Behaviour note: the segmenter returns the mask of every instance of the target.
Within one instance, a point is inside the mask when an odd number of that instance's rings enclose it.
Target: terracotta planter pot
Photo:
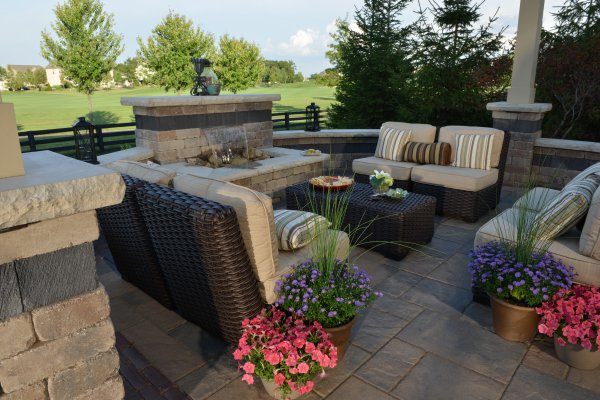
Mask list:
[[[277,389],[277,385],[274,381],[270,380],[266,380],[261,378],[262,379],[260,379],[265,389],[269,395],[276,399],[281,399],[280,392],[275,389]],[[300,398],[302,396],[304,396],[296,391],[295,391],[290,394],[291,395],[287,398],[292,400]]]
[[[567,342],[565,346],[559,346],[556,335],[554,338],[554,347],[558,358],[570,366],[578,369],[587,370],[591,370],[600,366],[600,350],[592,351],[585,349],[578,344],[572,344]]]
[[[349,339],[352,328],[356,320],[356,316],[348,323],[344,325],[338,327],[330,328],[323,328],[329,335],[332,342],[337,348],[338,363],[340,363],[343,359],[346,351],[349,344]]]
[[[536,334],[540,317],[536,312],[534,307],[523,307],[514,305],[499,299],[494,296],[490,296],[492,309],[494,329],[496,334],[509,341],[523,342],[531,340]]]

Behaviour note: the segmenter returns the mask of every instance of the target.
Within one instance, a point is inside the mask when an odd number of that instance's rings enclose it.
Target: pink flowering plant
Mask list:
[[[319,374],[324,374],[326,368],[334,368],[337,363],[337,349],[328,338],[327,334],[318,322],[309,323],[295,315],[286,313],[274,307],[263,309],[260,314],[251,319],[245,319],[242,323],[243,334],[233,355],[245,373],[241,379],[249,384],[254,384],[254,376],[275,382],[282,399],[288,398],[291,393],[296,391],[301,394],[310,392],[314,386],[314,378]]]
[[[310,321],[316,321],[326,328],[337,327],[348,323],[357,315],[358,311],[364,309],[373,301],[382,296],[382,293],[375,291],[372,286],[369,276],[357,267],[341,260],[335,260],[333,267],[327,272],[320,263],[310,260],[293,267],[291,273],[284,275],[282,280],[276,282],[276,292],[279,296],[275,305],[286,311],[303,317]]]
[[[529,307],[538,307],[545,301],[549,300],[558,290],[571,288],[574,273],[573,267],[566,266],[559,260],[555,259],[550,252],[532,252],[530,261],[526,262],[519,261],[515,252],[515,247],[506,242],[493,241],[484,244],[471,251],[471,262],[467,265],[472,278],[472,286],[482,289],[490,295],[517,305]]]
[[[552,297],[551,301],[544,302],[541,307],[535,309],[542,316],[537,331],[550,337],[555,336],[559,345],[565,346],[567,341],[572,344],[579,344],[587,350],[597,350],[600,346],[600,293],[598,288],[589,285],[575,284],[569,289],[562,289]]]

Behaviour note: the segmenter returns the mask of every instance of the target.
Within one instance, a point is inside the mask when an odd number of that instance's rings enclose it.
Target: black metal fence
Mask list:
[[[71,127],[62,128],[19,132],[20,141],[22,152],[49,150],[72,156],[75,152],[75,145],[73,131]],[[135,145],[135,122],[130,123],[100,124],[95,126],[95,139],[97,154],[103,154],[112,152]],[[291,111],[293,112],[272,113],[273,130],[304,129],[306,120],[305,111]],[[323,110],[319,112],[321,127],[325,127],[327,123],[327,110]]]

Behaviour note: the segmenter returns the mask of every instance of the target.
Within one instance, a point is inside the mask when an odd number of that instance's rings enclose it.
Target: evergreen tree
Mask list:
[[[347,21],[337,20],[337,31],[332,34],[334,42],[328,54],[340,77],[335,93],[337,103],[333,104],[329,113],[331,124],[336,127],[369,128],[377,128],[387,120],[408,120],[412,118],[408,103],[411,96],[407,89],[407,83],[412,73],[412,69],[409,58],[409,48],[408,43],[411,27],[401,27],[400,15],[410,0],[365,0],[363,7],[355,11],[356,29]]]
[[[547,136],[563,138],[573,138],[598,141],[598,132],[600,132],[600,0],[567,0],[554,16],[556,23],[554,31],[543,31],[537,75],[538,85],[537,95],[538,101],[551,102],[554,106],[545,121],[543,132]]]
[[[416,68],[414,105],[418,108],[418,120],[435,125],[460,124],[486,125],[492,122],[486,108],[486,103],[500,99],[505,91],[509,82],[510,57],[502,52],[502,36],[504,29],[499,32],[493,32],[492,25],[498,18],[494,15],[481,26],[475,27],[481,17],[480,8],[483,3],[475,3],[470,0],[443,0],[442,6],[434,0],[429,0],[429,7],[420,9],[414,44],[415,64]]]
[[[109,71],[115,67],[117,57],[123,52],[122,37],[113,31],[113,15],[104,12],[102,2],[98,0],[66,0],[65,3],[57,5],[54,10],[56,20],[52,25],[56,39],[45,29],[42,33],[41,51],[43,57],[53,64],[62,69],[63,74],[71,80],[76,86],[78,91],[87,94],[89,112],[92,110],[92,95]]]
[[[185,17],[174,12],[170,11],[166,17],[153,29],[152,34],[145,44],[140,37],[138,41],[139,48],[138,55],[145,66],[155,72],[151,77],[152,82],[165,88],[166,91],[173,90],[180,94],[183,89],[191,89],[195,83],[196,74],[191,59],[195,57],[204,57],[212,60],[216,54],[213,35],[202,32],[198,27],[194,28],[193,22]]]
[[[216,59],[215,71],[224,89],[229,90],[234,93],[254,86],[259,83],[264,73],[264,60],[261,55],[258,46],[243,39],[236,39],[227,35],[220,37],[219,46],[219,50]]]

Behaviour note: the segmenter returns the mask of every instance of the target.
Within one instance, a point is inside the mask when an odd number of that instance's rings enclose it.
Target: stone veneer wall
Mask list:
[[[137,98],[121,98],[121,104],[133,106],[136,122],[136,146],[154,150],[154,160],[161,164],[175,163],[200,156],[207,157],[215,151],[220,153],[228,148],[236,149],[268,147],[272,147],[272,102],[281,98],[277,95],[226,95],[216,96],[186,97],[182,96]]]
[[[10,219],[1,218],[4,224],[0,226],[0,400],[33,399],[122,399],[125,393],[119,373],[119,358],[115,348],[115,334],[110,318],[108,296],[96,277],[96,264],[93,243],[100,236],[94,207],[116,204],[122,200],[124,186],[118,174],[50,152],[24,154],[26,177],[0,179],[0,216],[11,215]]]
[[[273,133],[273,146],[295,149],[302,149],[314,148],[330,155],[330,161],[323,164],[323,173],[328,174],[352,174],[352,161],[355,159],[373,156],[376,146],[379,134],[379,130],[373,129],[366,129],[362,130],[325,130],[318,132],[292,131],[281,131]]]
[[[540,138],[535,141],[535,145],[533,151],[532,172],[535,179],[536,186],[543,186],[557,189],[561,189],[569,181],[580,172],[591,165],[600,162],[600,143],[570,140]]]

